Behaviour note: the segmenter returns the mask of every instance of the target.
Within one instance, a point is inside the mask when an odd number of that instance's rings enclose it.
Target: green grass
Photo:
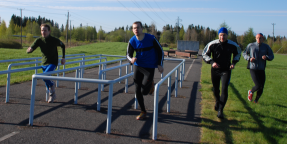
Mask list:
[[[125,56],[126,54],[127,47],[127,43],[117,42],[111,42],[107,43],[98,43],[80,46],[66,49],[66,55],[70,54],[74,54],[85,53],[86,56],[89,55],[103,54],[116,55],[121,55]],[[15,59],[26,58],[37,57],[41,57],[41,55],[40,48],[36,49],[33,53],[29,54],[26,53],[26,49],[9,49],[1,48],[0,59],[0,60]],[[16,83],[22,82],[30,80],[32,75],[35,71],[33,70],[29,71],[14,73],[11,74],[11,84]],[[0,86],[5,86],[6,84],[6,79],[7,75],[0,75]],[[7,70],[8,65],[12,63],[10,62],[8,63],[0,63],[0,71]],[[13,67],[13,69],[25,67],[32,67],[36,65],[23,65],[25,66],[21,66]],[[66,68],[68,68],[72,67],[79,66],[79,64],[71,64],[66,66]],[[118,59],[119,58],[108,57],[107,56],[108,60]],[[92,61],[90,62],[86,62],[86,64],[91,64],[99,61]],[[61,54],[61,50],[59,47],[59,51],[58,52],[60,56]],[[67,60],[67,62],[74,61],[76,60]],[[42,72],[42,70],[38,70],[38,72]],[[21,61],[24,62],[28,62],[26,61]],[[90,59],[92,58],[87,58]],[[81,59],[76,59],[79,60]]]
[[[264,91],[259,101],[259,104],[250,103],[247,99],[247,91],[255,85],[252,80],[248,69],[246,69],[247,61],[242,58],[237,64],[232,72],[231,80],[228,91],[229,91],[229,95],[227,103],[224,109],[224,113],[225,119],[221,120],[216,117],[217,113],[214,109],[215,102],[212,91],[212,86],[210,74],[210,65],[203,62],[201,79],[202,105],[202,131],[201,142],[214,143],[258,143],[262,144],[266,143],[278,143],[283,144],[287,142],[287,88],[286,84],[287,78],[287,56],[283,55],[275,55],[275,60],[267,62],[266,73],[266,79]]]

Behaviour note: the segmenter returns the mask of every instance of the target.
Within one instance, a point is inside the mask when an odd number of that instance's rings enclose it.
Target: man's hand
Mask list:
[[[161,65],[158,65],[158,71],[161,73],[163,73],[164,69]]]
[[[264,54],[262,57],[263,60],[266,60],[267,58]]]
[[[234,69],[235,65],[233,64],[231,64],[230,67],[230,69]]]
[[[61,60],[61,64],[64,65],[66,61],[65,62],[65,58],[62,58]]]
[[[26,52],[29,53],[33,52],[33,49],[30,47],[29,47]]]
[[[136,63],[137,58],[133,57],[131,61],[131,62],[133,65],[135,61]]]
[[[215,61],[212,65],[213,68],[219,68],[220,67]]]
[[[253,56],[251,59],[250,57],[250,62],[254,62],[255,60],[255,58]]]

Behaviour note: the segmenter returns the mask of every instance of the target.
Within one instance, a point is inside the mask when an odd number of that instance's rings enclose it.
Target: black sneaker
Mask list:
[[[217,117],[221,119],[223,119],[224,118],[223,113],[222,111],[218,111],[218,113]]]

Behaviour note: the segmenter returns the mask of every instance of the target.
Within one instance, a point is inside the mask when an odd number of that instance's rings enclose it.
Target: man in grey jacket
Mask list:
[[[262,33],[258,33],[256,36],[256,42],[248,44],[248,45],[243,53],[243,57],[248,61],[248,65],[247,68],[250,69],[250,73],[253,81],[255,85],[251,90],[248,90],[248,100],[251,101],[252,101],[253,93],[257,91],[257,93],[254,103],[258,103],[258,101],[261,95],[262,95],[266,77],[265,74],[266,60],[270,61],[274,59],[274,57],[272,49],[267,44],[263,43],[264,39],[263,35]]]

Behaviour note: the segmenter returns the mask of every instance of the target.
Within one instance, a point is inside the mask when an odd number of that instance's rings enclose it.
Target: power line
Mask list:
[[[66,14],[54,13],[42,12],[38,11],[28,10],[26,8],[26,11],[36,12],[43,13],[51,14],[60,15],[64,15]]]
[[[28,6],[31,6],[29,4],[21,3],[12,1],[4,0],[2,1],[4,1],[12,3],[21,4]],[[50,8],[42,6],[38,6],[36,7],[40,7],[48,9],[53,9],[56,10],[54,9],[59,10],[66,11],[66,10],[54,8]]]
[[[28,11],[41,13],[45,13],[59,15],[64,15],[66,14],[58,13],[53,13],[45,12],[37,11],[26,9],[24,10]],[[0,6],[3,7],[14,9],[18,9],[17,8],[9,6],[1,5]]]
[[[17,9],[18,8],[8,6],[0,5],[0,7],[4,7],[13,9]]]
[[[143,21],[133,13],[126,7],[118,0],[117,1],[124,7],[136,17],[140,20]]]
[[[165,22],[166,25],[168,23],[162,19],[155,11],[152,7],[147,0],[145,0],[145,1],[151,9],[155,15],[163,21]],[[145,2],[143,0],[141,1]]]
[[[70,12],[84,18],[90,21],[94,21],[94,22],[102,24],[106,26],[111,26],[112,27],[114,26],[106,24],[96,21],[90,19],[77,14],[73,12]]]
[[[74,17],[78,17],[76,18],[80,19],[86,22],[90,22],[94,20],[90,20],[90,19],[80,16],[80,15],[76,16],[74,14]],[[108,25],[108,27],[105,23],[103,27],[107,28],[114,28],[114,26],[112,26]],[[91,24],[98,25],[100,24],[95,24],[98,23],[99,22],[94,21],[95,22],[97,23],[94,23]],[[71,13],[78,15],[76,13],[72,12]],[[77,16],[79,16],[81,17],[79,17]],[[84,18],[86,19],[83,19]],[[101,26],[102,25],[100,25],[100,26]],[[109,27],[109,26],[110,26],[111,27]]]
[[[136,1],[132,0],[133,3],[143,12],[144,12],[152,21],[157,22],[151,18],[138,4]]]
[[[165,16],[171,21],[174,21],[170,19],[162,10],[155,0],[154,1],[159,8],[162,12],[162,14],[163,12]]]

